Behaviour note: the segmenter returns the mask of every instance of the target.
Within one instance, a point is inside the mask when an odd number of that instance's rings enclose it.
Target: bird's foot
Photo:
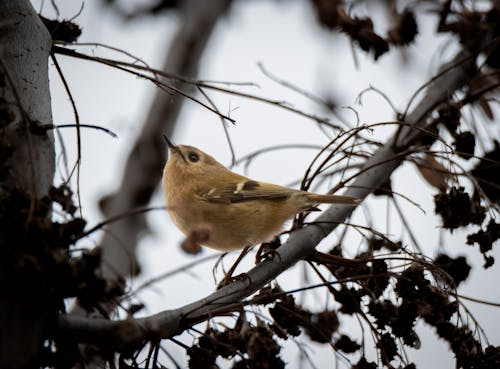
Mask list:
[[[181,247],[186,253],[191,254],[197,254],[201,252],[201,245],[208,241],[210,237],[211,232],[209,228],[200,227],[192,230],[185,240],[181,243]]]
[[[236,276],[234,276],[226,274],[226,275],[221,282],[220,281],[216,288],[218,290],[233,282],[241,280],[246,280],[250,281],[250,279],[247,273],[243,273]]]
[[[256,254],[255,259],[255,263],[257,264],[265,260],[271,259],[271,260],[275,258],[276,257],[280,258],[280,255],[276,250],[281,244],[278,237],[272,241],[264,243],[261,244]]]
[[[240,275],[236,277],[232,276],[236,269],[239,264],[247,253],[248,253],[252,246],[250,245],[249,245],[244,247],[239,255],[231,267],[226,274],[223,280],[217,285],[217,289],[219,289],[235,280],[236,278],[240,278]],[[241,274],[246,276],[245,278],[249,277],[244,273],[245,274]]]

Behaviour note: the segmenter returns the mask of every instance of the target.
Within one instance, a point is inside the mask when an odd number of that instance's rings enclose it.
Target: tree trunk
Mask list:
[[[51,47],[51,37],[28,0],[1,0],[0,6],[0,211],[0,368],[22,368],[38,366],[47,318],[48,306],[39,292],[34,275],[25,272],[36,270],[37,260],[31,257],[29,250],[37,249],[38,244],[28,237],[32,220],[37,218],[47,219],[50,215],[49,207],[43,214],[38,213],[41,198],[47,195],[52,184],[55,165],[53,135],[44,133],[33,135],[29,127],[33,123],[52,124],[48,71],[48,58]]]

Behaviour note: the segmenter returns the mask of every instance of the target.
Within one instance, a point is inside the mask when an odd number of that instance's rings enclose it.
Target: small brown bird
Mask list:
[[[208,154],[192,146],[176,145],[165,136],[169,149],[169,157],[164,169],[162,182],[168,211],[175,225],[188,237],[197,232],[203,231],[203,245],[222,251],[234,250],[268,241],[281,232],[284,223],[298,213],[313,209],[316,204],[323,203],[357,205],[359,200],[350,196],[327,195],[316,194],[272,184],[256,181],[230,171]]]

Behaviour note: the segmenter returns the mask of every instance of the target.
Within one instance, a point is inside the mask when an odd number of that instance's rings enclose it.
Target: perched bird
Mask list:
[[[176,145],[165,136],[169,149],[169,157],[164,169],[162,182],[168,211],[174,223],[188,237],[200,231],[203,235],[200,243],[208,247],[222,251],[240,249],[268,241],[281,232],[284,223],[298,213],[310,210],[320,203],[355,205],[359,203],[358,199],[346,196],[316,194],[272,184],[256,181],[230,171],[211,156],[192,146]]]

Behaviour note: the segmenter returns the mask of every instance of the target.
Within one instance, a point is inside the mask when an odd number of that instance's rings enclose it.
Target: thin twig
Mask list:
[[[89,128],[102,131],[107,134],[114,138],[115,138],[119,137],[112,131],[111,130],[101,126],[89,124],[80,124],[79,127],[81,128]],[[43,128],[47,130],[55,129],[66,128],[78,127],[78,125],[74,124],[61,124],[57,125],[51,124],[43,124],[38,127]]]
[[[87,230],[78,235],[77,239],[80,239],[86,237],[96,231],[111,223],[124,219],[128,217],[156,210],[164,210],[168,209],[164,206],[158,206],[154,207],[145,207],[141,208],[133,209],[124,213],[113,216],[99,223]]]
[[[76,168],[77,177],[76,182],[76,188],[80,217],[83,217],[82,210],[80,191],[80,175],[81,153],[81,140],[80,121],[78,111],[72,94],[68,84],[61,69],[53,51],[52,50],[50,55],[53,62],[55,66],[59,76],[64,86],[66,92],[70,101],[75,119],[77,135],[77,159],[75,164]],[[66,185],[71,180],[71,176],[66,180]]]

